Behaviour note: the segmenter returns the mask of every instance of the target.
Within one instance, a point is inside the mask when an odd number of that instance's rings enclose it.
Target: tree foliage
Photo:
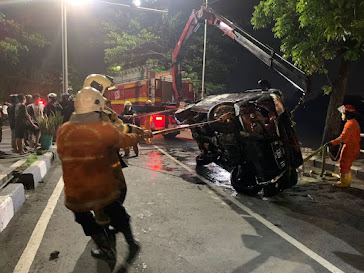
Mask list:
[[[103,23],[105,29],[107,30],[105,43],[107,47],[105,51],[105,61],[108,66],[111,73],[125,69],[151,63],[156,66],[156,70],[165,71],[170,70],[172,56],[172,52],[176,45],[187,21],[189,14],[178,12],[166,15],[144,14],[140,17],[140,12],[134,11],[129,12],[119,11],[114,14],[114,22],[109,21]],[[212,31],[209,35],[209,42],[207,46],[206,85],[207,92],[214,93],[224,92],[226,88],[225,81],[225,75],[230,72],[235,59],[222,49],[227,41],[223,38]],[[182,68],[186,73],[185,77],[190,78],[193,82],[196,89],[201,90],[202,59],[203,51],[203,26],[191,37],[183,51]],[[233,43],[229,39],[228,43]]]
[[[341,57],[347,61],[356,61],[363,55],[364,33],[364,2],[356,0],[269,0],[262,1],[256,7],[251,21],[255,28],[267,27],[274,22],[272,30],[277,38],[282,41],[281,50],[284,54],[284,58],[291,58],[297,66],[305,70],[309,74],[318,73],[327,73],[326,61]]]
[[[364,53],[364,2],[359,0],[266,0],[261,2],[255,8],[251,22],[255,28],[267,27],[273,24],[272,30],[277,38],[281,40],[281,50],[286,58],[291,58],[297,66],[301,68],[310,75],[314,73],[324,73],[329,75],[327,65],[329,60],[339,60],[340,66],[337,75],[333,81],[329,81],[329,85],[323,85],[324,94],[330,94],[330,98],[323,138],[323,143],[337,136],[340,131],[340,116],[335,109],[343,103],[351,68],[351,63],[360,59]]]
[[[2,100],[6,100],[6,96],[11,93],[20,92],[29,92],[29,89],[36,88],[36,92],[39,92],[42,86],[53,86],[58,81],[58,77],[52,74],[48,71],[42,71],[40,63],[41,61],[42,51],[49,43],[45,36],[39,33],[27,31],[22,24],[19,23],[14,20],[6,18],[5,14],[0,13],[0,71],[2,79],[0,83],[1,94],[0,95]]]

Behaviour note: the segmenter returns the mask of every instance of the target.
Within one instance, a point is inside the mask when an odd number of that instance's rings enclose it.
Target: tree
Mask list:
[[[102,23],[106,31],[106,40],[105,61],[109,68],[109,72],[112,73],[121,69],[125,69],[151,63],[156,66],[156,70],[163,71],[169,71],[171,66],[172,52],[177,43],[191,11],[187,13],[176,12],[170,11],[168,15],[161,16],[153,14],[144,14],[140,17],[140,11],[131,11],[127,12],[119,10],[112,16],[113,22],[109,21]],[[209,35],[214,42],[208,43],[207,54],[206,83],[206,88],[208,93],[219,93],[226,90],[226,74],[230,72],[236,59],[228,51],[222,50],[230,40],[213,30]],[[197,33],[190,38],[184,51],[184,57],[182,61],[182,70],[187,72],[185,76],[192,80],[196,89],[201,90],[202,55],[203,47],[203,27],[200,27]]]
[[[323,86],[323,90],[330,96],[323,138],[323,143],[338,136],[340,132],[340,116],[337,109],[343,102],[352,63],[360,59],[364,53],[364,2],[359,0],[267,0],[261,2],[255,8],[251,22],[255,28],[264,28],[274,23],[272,30],[277,38],[281,39],[281,50],[286,58],[291,58],[295,64],[309,74],[320,73],[330,74],[327,67],[328,61],[335,60],[339,62],[339,70],[332,84]]]
[[[54,83],[58,81],[56,76],[41,69],[41,63],[42,49],[49,44],[46,38],[39,33],[26,31],[21,24],[9,19],[2,13],[0,13],[0,68],[1,80],[0,84],[1,92],[1,99],[4,100],[8,94],[19,91],[28,92],[32,89],[38,92],[42,90],[44,86],[49,86],[50,88],[54,88]]]

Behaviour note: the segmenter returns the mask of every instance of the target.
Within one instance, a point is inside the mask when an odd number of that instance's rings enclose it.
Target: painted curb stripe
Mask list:
[[[27,245],[22,254],[13,272],[16,273],[28,273],[30,269],[33,262],[42,240],[51,217],[56,206],[59,198],[63,189],[64,184],[63,181],[63,177],[61,177],[58,182],[41,216],[38,221],[36,226],[29,240]]]

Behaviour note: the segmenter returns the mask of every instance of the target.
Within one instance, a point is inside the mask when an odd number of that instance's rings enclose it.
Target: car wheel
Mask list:
[[[263,188],[263,193],[265,197],[272,197],[279,193],[281,191],[279,187],[277,187],[277,182],[275,183],[271,183],[267,185]]]
[[[292,187],[297,184],[298,178],[298,174],[296,169],[294,168],[289,168],[282,177],[278,180],[279,188],[283,189],[282,190]]]
[[[239,174],[239,168],[240,167],[236,166],[231,173],[230,181],[232,186],[238,193],[242,193],[248,195],[256,195],[261,189],[261,187],[256,184],[256,180],[255,176],[253,172],[247,172],[242,169]]]

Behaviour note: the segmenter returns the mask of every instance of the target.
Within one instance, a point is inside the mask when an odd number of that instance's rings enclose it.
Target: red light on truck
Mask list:
[[[154,120],[155,130],[160,130],[165,129],[165,116],[163,115],[157,115],[159,116],[154,116]]]
[[[41,99],[39,99],[38,103],[42,105],[46,104],[45,103],[45,101]]]

